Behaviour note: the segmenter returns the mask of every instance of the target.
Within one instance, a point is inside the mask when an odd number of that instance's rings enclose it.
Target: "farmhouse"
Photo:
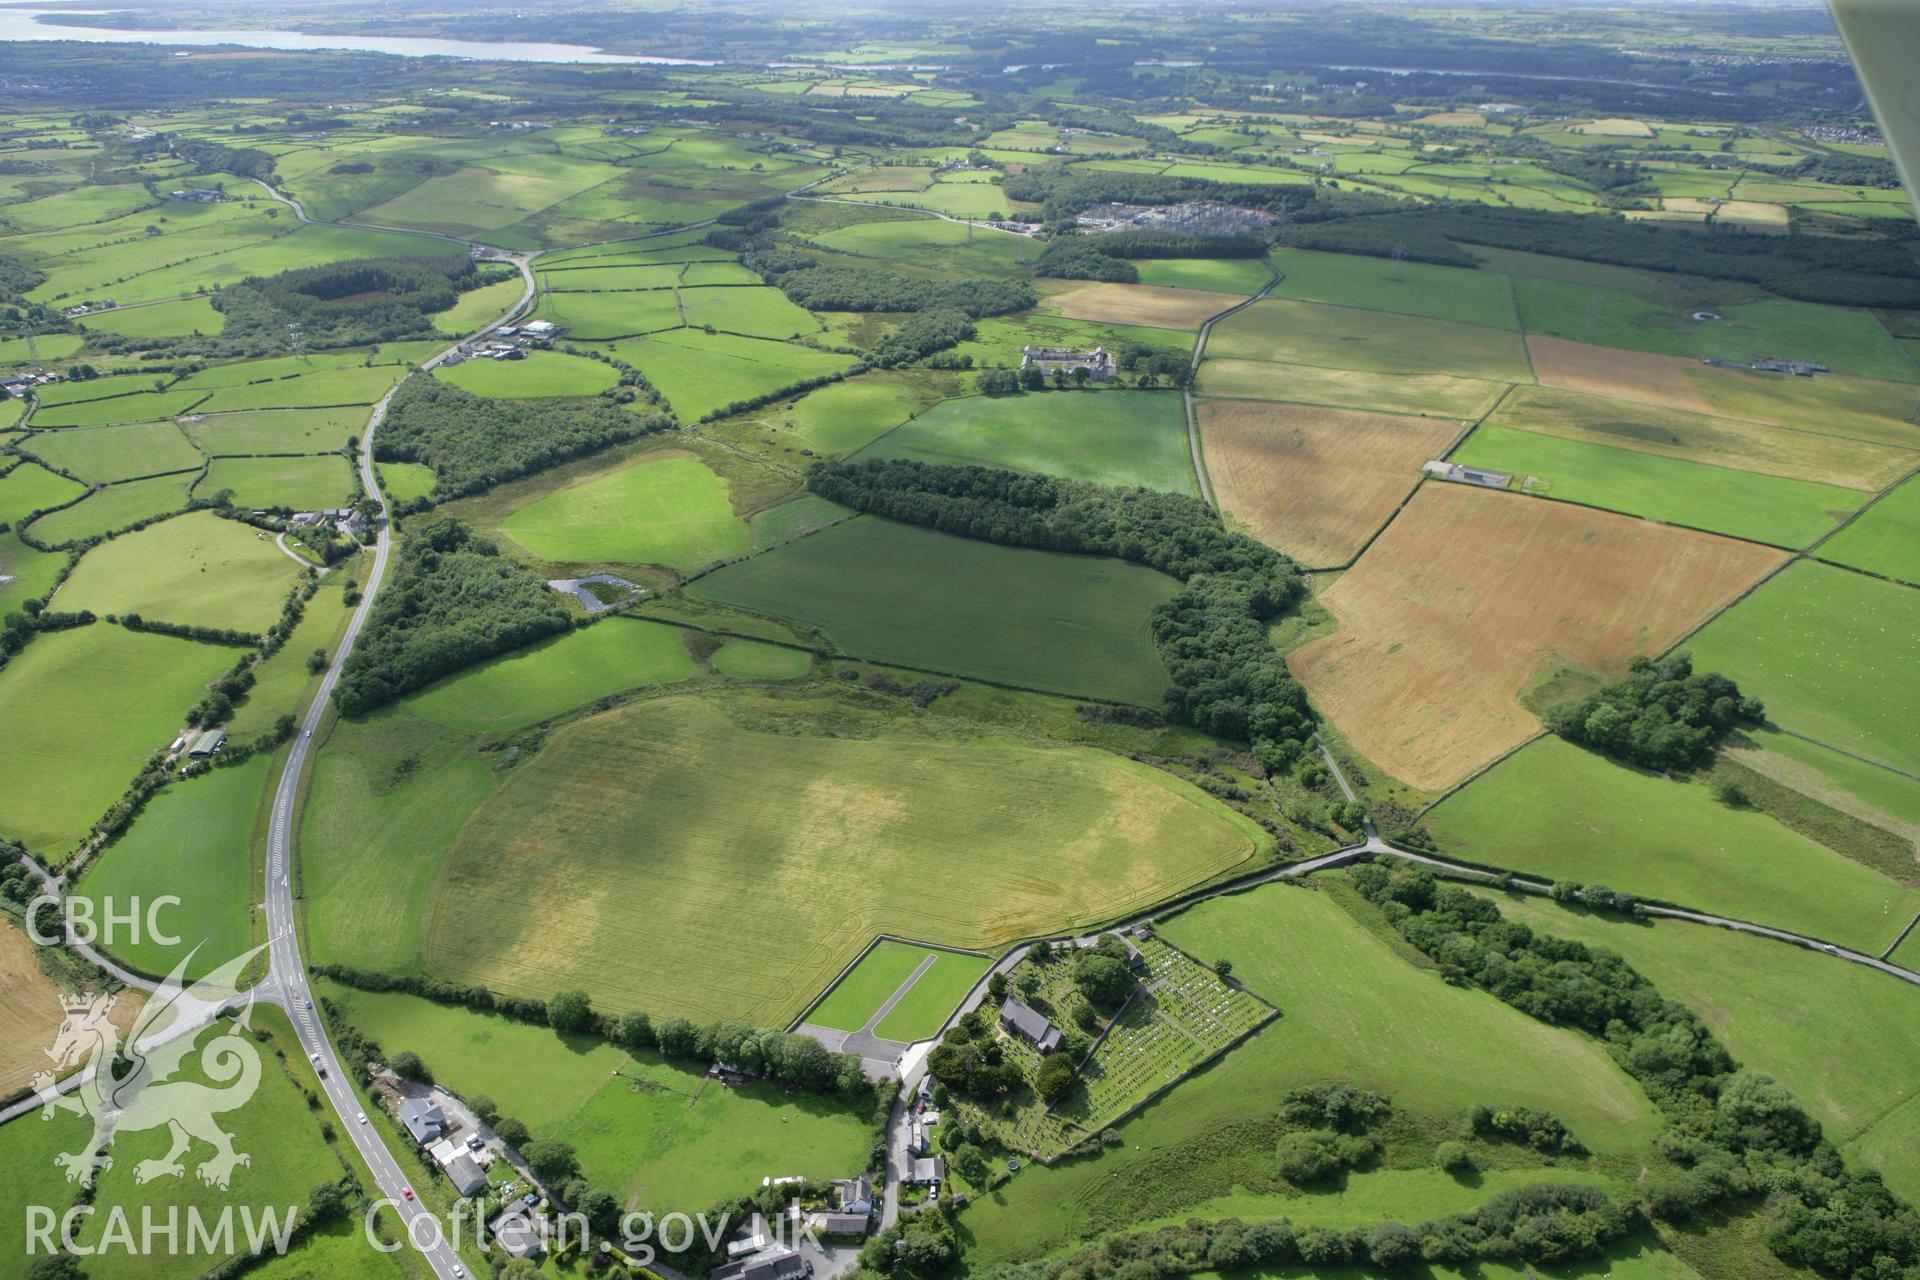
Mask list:
[[[538,1256],[543,1248],[538,1221],[524,1201],[516,1200],[490,1222],[488,1228],[494,1243],[510,1258],[530,1258]]]
[[[216,203],[226,199],[224,191],[216,188],[187,188],[173,190],[168,193],[168,198],[177,201],[197,203]]]
[[[483,1193],[489,1185],[486,1175],[469,1155],[461,1152],[443,1166],[445,1173],[461,1197],[470,1197]]]
[[[1457,464],[1441,460],[1433,460],[1424,464],[1422,470],[1426,473],[1443,480],[1501,489],[1507,488],[1513,478],[1511,474]]]
[[[915,1160],[908,1175],[904,1180],[907,1184],[931,1187],[936,1187],[946,1180],[946,1167],[944,1159],[939,1157],[922,1157]]]
[[[872,1174],[864,1174],[856,1179],[839,1180],[834,1184],[839,1196],[839,1213],[844,1214],[870,1215],[874,1208]]]
[[[1042,1015],[1015,997],[1008,996],[1000,1009],[1000,1023],[1004,1029],[1029,1041],[1043,1054],[1050,1054],[1062,1046],[1063,1038],[1060,1032]]]
[[[1070,375],[1081,369],[1085,370],[1090,380],[1104,382],[1113,379],[1115,368],[1111,355],[1102,348],[1097,347],[1088,353],[1065,349],[1025,346],[1022,353],[1021,368],[1037,367],[1045,374],[1062,373]]]
[[[445,1113],[439,1106],[426,1099],[413,1098],[402,1103],[397,1114],[400,1121],[417,1143],[423,1147],[428,1146],[442,1137],[447,1127]]]

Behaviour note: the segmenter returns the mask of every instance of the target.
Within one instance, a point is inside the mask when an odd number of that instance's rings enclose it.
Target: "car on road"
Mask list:
[[[357,1112],[357,1122],[364,1125],[368,1123],[367,1117],[364,1111]]]
[[[1837,947],[1831,944],[1823,944],[1822,948],[1827,954],[1834,955],[1838,955],[1839,951]]]
[[[452,1269],[452,1273],[456,1280],[463,1280],[466,1274],[462,1266],[456,1264]]]
[[[402,1193],[404,1198],[409,1201],[414,1200],[414,1194],[410,1186],[403,1186]]]

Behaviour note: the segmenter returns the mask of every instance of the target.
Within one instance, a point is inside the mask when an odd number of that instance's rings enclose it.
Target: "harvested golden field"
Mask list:
[[[1159,770],[1090,748],[1037,749],[1012,742],[932,742],[909,737],[841,738],[810,735],[807,721],[776,733],[740,726],[712,703],[684,696],[620,707],[561,728],[485,802],[455,839],[426,908],[421,955],[433,975],[531,997],[583,986],[602,1008],[781,1025],[800,1012],[878,932],[954,947],[996,950],[1017,939],[1118,919],[1258,857],[1265,833],[1215,799]],[[793,707],[775,701],[734,703],[750,715],[793,715]]]
[[[1425,485],[1356,565],[1320,598],[1341,624],[1338,632],[1294,651],[1288,661],[1321,710],[1372,763],[1419,789],[1437,790],[1452,785],[1531,735],[1539,725],[1517,698],[1542,662],[1562,661],[1604,673],[1619,673],[1635,655],[1656,652],[1708,617],[1787,557],[1776,550],[1523,495],[1437,483]]]
[[[1790,231],[1788,210],[1781,204],[1743,200],[1729,200],[1719,207],[1714,218],[1715,223],[1735,225],[1748,233],[1785,236]]]
[[[1920,449],[1920,424],[1912,420],[1917,393],[1910,383],[1828,374],[1810,380],[1699,365],[1688,366],[1684,372],[1718,415],[1767,422],[1853,439]]]
[[[1196,387],[1197,394],[1235,398],[1276,400],[1445,418],[1475,418],[1489,410],[1507,384],[1438,374],[1379,373],[1273,361],[1207,358],[1200,366]]]
[[[1697,413],[1711,413],[1709,403],[1687,375],[1694,362],[1682,358],[1620,349],[1531,334],[1526,341],[1539,385],[1634,401]]]
[[[1687,412],[1548,387],[1517,387],[1487,420],[1488,425],[1528,430],[1573,440],[1778,476],[1869,490],[1883,489],[1920,463],[1920,451],[1860,441],[1821,432]]]
[[[1457,425],[1443,420],[1297,405],[1211,400],[1200,405],[1198,413],[1207,468],[1222,507],[1257,538],[1311,568],[1335,567],[1349,562],[1418,482],[1421,463],[1442,453],[1457,433]]]
[[[35,1073],[50,1069],[51,1063],[44,1051],[52,1044],[63,1017],[59,1001],[64,993],[41,969],[34,956],[33,947],[23,930],[9,923],[0,926],[0,1098],[28,1087]],[[114,1003],[110,1020],[124,1032],[131,1026],[141,1006],[140,994],[123,990]]]
[[[1040,310],[1075,319],[1193,331],[1210,317],[1246,300],[1242,294],[1139,284],[1102,283],[1071,289],[1043,300]]]

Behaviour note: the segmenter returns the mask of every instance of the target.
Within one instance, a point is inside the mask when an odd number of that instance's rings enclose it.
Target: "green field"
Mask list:
[[[690,589],[695,596],[820,627],[844,652],[859,657],[1019,686],[1149,705],[1157,705],[1167,680],[1147,627],[1150,609],[1176,592],[1176,581],[1147,568],[1112,559],[1013,548],[870,518],[849,521],[709,576]]]
[[[812,237],[823,247],[888,262],[937,263],[945,270],[962,276],[1003,276],[1018,273],[1020,259],[1038,255],[1035,245],[1025,237],[928,218],[916,218],[859,223]]]
[[[931,1037],[993,963],[988,957],[935,949],[883,938],[839,981],[823,1000],[806,1015],[807,1023],[843,1031],[860,1031],[866,1027],[901,986],[912,979],[912,985],[874,1029],[877,1036],[906,1043]]]
[[[1688,643],[1697,669],[1723,672],[1766,703],[1769,719],[1785,728],[1911,772],[1920,771],[1920,740],[1910,714],[1920,673],[1920,591],[1816,563],[1795,563],[1722,614]]]
[[[51,334],[36,337],[33,352],[38,361],[59,360],[74,356],[85,344],[85,337],[77,334]],[[30,363],[27,341],[19,338],[0,339],[0,368],[16,367]]]
[[[345,449],[349,438],[361,435],[367,426],[368,412],[363,408],[353,406],[332,408],[242,411],[208,416],[181,424],[189,437],[210,455],[337,453]]]
[[[1183,407],[1178,392],[1055,391],[1004,396],[975,396],[942,402],[883,435],[856,454],[854,460],[903,459],[941,465],[975,465],[1056,475],[1113,486],[1138,486],[1197,496],[1189,455]]]
[[[27,600],[44,599],[68,561],[65,553],[41,551],[22,542],[17,530],[9,529],[0,534],[0,580],[0,612],[14,612]]]
[[[1672,313],[1649,296],[1625,290],[1529,275],[1516,275],[1512,278],[1522,326],[1528,333],[1660,354],[1692,356],[1694,347]]]
[[[678,628],[617,617],[561,635],[444,679],[407,700],[408,710],[431,721],[471,732],[510,732],[631,687],[669,683],[690,677],[695,671]]]
[[[340,923],[344,952],[394,948],[382,916],[416,929],[427,973],[528,995],[584,985],[604,1007],[779,1023],[797,1013],[877,932],[925,938],[938,945],[978,948],[1113,917],[1249,861],[1263,836],[1242,817],[1161,772],[1096,751],[903,738],[869,715],[867,738],[817,737],[805,704],[733,699],[726,704],[772,729],[745,728],[708,702],[687,697],[640,701],[558,729],[534,759],[516,768],[467,822],[443,804],[430,816],[433,844],[395,823],[351,862],[404,846],[425,863],[458,831],[424,901],[406,902],[409,886],[389,884]],[[734,929],[741,883],[781,904],[779,929]],[[636,882],[675,886],[635,914],[619,888]],[[357,831],[372,815],[363,801],[327,818]]]
[[[512,513],[501,525],[502,532],[533,554],[549,561],[581,564],[664,565],[687,573],[751,549],[747,524],[732,513],[726,482],[693,456],[654,456],[549,495]]]
[[[406,502],[416,498],[431,496],[436,482],[436,477],[431,467],[424,464],[389,462],[377,465],[377,473],[381,490],[394,502]]]
[[[231,491],[233,504],[241,508],[277,508],[300,511],[343,507],[356,489],[351,462],[339,454],[295,457],[230,457],[214,459],[195,488],[196,495],[213,495],[225,490]]]
[[[611,365],[583,357],[548,351],[535,351],[522,360],[467,359],[456,365],[441,365],[434,370],[433,376],[477,395],[510,398],[595,395],[616,385],[620,372]]]
[[[855,358],[788,343],[686,330],[609,345],[610,354],[640,369],[683,421],[693,422],[734,402],[776,392],[794,384],[846,370]]]
[[[86,317],[81,322],[84,328],[136,339],[218,334],[223,331],[226,317],[205,298],[189,298],[181,300],[113,311]]]
[[[30,529],[34,537],[53,546],[117,531],[139,521],[168,512],[182,510],[189,501],[188,489],[196,476],[178,475],[123,483],[97,490],[74,505],[34,521]]]
[[[1870,763],[1776,729],[1760,729],[1729,740],[1724,749],[1727,755],[1793,787],[1801,793],[1886,830],[1904,833],[1920,847],[1920,781],[1882,765]]]
[[[0,671],[0,721],[11,729],[0,741],[0,772],[10,780],[0,799],[0,832],[57,865],[134,778],[149,755],[166,747],[182,727],[185,711],[199,699],[204,685],[232,663],[233,650],[99,624],[39,637]]]
[[[1399,313],[1404,315],[1513,330],[1520,327],[1509,277],[1497,272],[1342,254],[1276,248],[1271,258],[1282,277],[1271,297]]]
[[[1264,260],[1254,258],[1224,259],[1167,258],[1136,261],[1140,283],[1170,287],[1192,288],[1213,291],[1253,294],[1265,286],[1271,275]]]
[[[394,363],[364,367],[336,368],[263,382],[219,387],[194,407],[198,413],[220,413],[240,410],[278,408],[308,408],[373,404],[405,376],[408,368]]]
[[[1482,425],[1449,457],[1459,463],[1513,473],[1518,484],[1533,476],[1546,483],[1533,489],[1555,498],[1796,549],[1815,541],[1868,497],[1858,490],[1705,464],[1627,449],[1618,449],[1519,429]]]
[[[207,1254],[186,1251],[187,1207],[195,1207],[204,1221],[215,1221],[223,1205],[250,1207],[255,1213],[272,1206],[284,1215],[290,1207],[304,1205],[314,1186],[346,1173],[345,1158],[316,1124],[306,1094],[316,1087],[286,1018],[277,1009],[253,1007],[248,1016],[250,1026],[270,1030],[274,1039],[265,1043],[253,1038],[260,1060],[260,1086],[242,1106],[220,1114],[221,1127],[234,1135],[234,1149],[252,1160],[232,1171],[230,1188],[210,1187],[198,1174],[198,1164],[212,1155],[212,1148],[196,1141],[180,1178],[159,1178],[140,1185],[136,1169],[144,1161],[163,1157],[173,1142],[167,1126],[117,1133],[113,1148],[114,1166],[100,1179],[94,1203],[102,1211],[88,1218],[78,1236],[83,1242],[98,1243],[108,1223],[107,1206],[123,1205],[137,1237],[143,1209],[151,1209],[155,1223],[165,1224],[170,1210],[178,1210],[182,1224],[179,1252],[168,1252],[163,1238],[150,1254],[110,1251],[112,1275],[130,1280],[197,1280],[209,1267]],[[179,1075],[211,1083],[198,1053],[189,1056]],[[200,1034],[202,1047],[220,1032],[212,1028]],[[236,1246],[245,1247],[242,1232],[236,1221]]]
[[[813,1025],[844,1031],[860,1031],[889,997],[913,976],[922,964],[939,953],[923,946],[891,939],[881,939],[864,955],[805,1016],[805,1021]]]
[[[806,651],[749,639],[732,639],[714,652],[710,660],[716,672],[739,679],[794,679],[806,674],[812,668],[813,656]]]
[[[1630,923],[1588,912],[1567,910],[1538,899],[1510,896],[1500,902],[1504,915],[1550,933],[1615,951],[1641,972],[1667,996],[1696,1011],[1742,1064],[1775,1076],[1810,1110],[1849,1159],[1879,1171],[1891,1189],[1910,1200],[1920,1196],[1920,989],[1859,966],[1776,941],[1678,922]]]
[[[111,427],[74,429],[40,433],[26,442],[22,449],[61,471],[72,473],[91,484],[101,484],[175,472],[199,470],[205,459],[174,422],[164,421]]]
[[[1884,497],[1818,549],[1822,558],[1920,585],[1920,479],[1909,479]]]
[[[218,769],[203,777],[175,783],[148,802],[133,826],[90,865],[78,889],[102,911],[110,898],[123,909],[128,900],[152,901],[164,894],[181,899],[159,917],[165,930],[181,939],[177,945],[165,945],[147,937],[110,943],[107,949],[119,959],[147,973],[162,977],[198,946],[188,976],[202,976],[246,950],[252,944],[252,914],[260,893],[255,889],[252,850],[255,821],[268,783],[272,757],[262,754],[234,767]]]
[[[1439,319],[1281,299],[1267,299],[1234,314],[1215,326],[1207,350],[1208,359],[1273,361],[1401,375],[1414,374],[1532,383],[1531,367],[1519,334],[1511,330]]]
[[[35,411],[32,425],[39,427],[71,426],[76,427],[155,421],[183,414],[208,397],[208,391],[196,389],[180,391],[148,391],[107,396],[41,407]]]
[[[391,366],[401,362],[393,353],[412,344],[399,343],[379,352],[365,347],[291,355],[268,356],[255,359],[211,364],[188,374],[171,387],[176,390],[229,388],[253,385],[258,386],[304,376],[368,368],[371,357],[379,364]]]
[[[362,220],[463,237],[476,236],[510,226],[566,198],[618,174],[608,166],[551,155],[536,157],[488,156],[491,165],[534,162],[540,172],[520,173],[473,166],[434,176],[358,214]]]
[[[1791,830],[1757,808],[1734,808],[1719,800],[1705,781],[1679,781],[1643,773],[1549,736],[1531,744],[1444,801],[1427,819],[1444,853],[1469,861],[1577,883],[1593,883],[1698,910],[1766,924],[1878,953],[1920,909],[1920,891],[1910,889]]]
[[[679,327],[684,324],[677,290],[647,290],[639,291],[595,293],[544,293],[536,309],[536,316],[566,326],[568,338],[581,340],[622,338]]]
[[[404,1047],[419,1053],[444,1083],[468,1096],[484,1093],[542,1137],[559,1137],[575,1145],[585,1177],[656,1212],[695,1211],[758,1187],[763,1178],[800,1174],[821,1179],[854,1174],[863,1165],[871,1139],[869,1127],[845,1105],[763,1084],[728,1089],[706,1085],[703,1070],[648,1054],[631,1056],[590,1038],[562,1038],[549,1030],[395,993],[367,993],[324,981],[316,984],[353,1024],[392,1051]]]
[[[677,292],[686,325],[752,337],[782,339],[818,331],[822,326],[810,313],[790,301],[779,290],[769,287],[722,286],[705,288],[682,288]]]
[[[764,550],[812,533],[851,517],[854,512],[810,493],[756,513],[748,521],[755,551]]]
[[[502,318],[519,299],[524,289],[524,282],[516,275],[512,278],[463,292],[452,307],[433,316],[434,327],[448,337],[464,337]]]
[[[0,520],[9,524],[17,523],[34,512],[63,505],[86,493],[86,486],[30,461],[22,461],[0,476]]]
[[[854,451],[932,403],[936,395],[923,383],[906,374],[877,371],[811,391],[788,407],[762,411],[772,433],[778,439],[832,458]]]
[[[954,952],[938,952],[933,966],[923,973],[893,1010],[874,1027],[874,1034],[881,1038],[907,1043],[933,1038],[990,967],[991,959]]]
[[[1231,959],[1236,980],[1281,1010],[1281,1018],[1117,1128],[1124,1143],[1094,1158],[1023,1170],[1007,1187],[968,1208],[971,1264],[1041,1256],[1087,1238],[1150,1221],[1212,1211],[1211,1217],[1322,1219],[1344,1206],[1341,1226],[1428,1216],[1438,1178],[1416,1179],[1392,1199],[1364,1192],[1374,1174],[1346,1178],[1344,1194],[1364,1203],[1328,1202],[1340,1192],[1299,1194],[1276,1177],[1272,1164],[1280,1098],[1295,1086],[1342,1081],[1391,1095],[1397,1111],[1448,1129],[1470,1106],[1533,1106],[1555,1114],[1598,1155],[1590,1164],[1632,1180],[1659,1124],[1648,1100],[1592,1039],[1535,1021],[1482,992],[1447,984],[1433,971],[1410,964],[1395,946],[1356,922],[1327,891],[1278,885],[1210,902],[1160,926],[1163,938],[1204,961]],[[1589,1180],[1588,1162],[1568,1161],[1565,1176]],[[1556,1176],[1533,1167],[1533,1179]]]
[[[57,608],[107,614],[135,613],[160,621],[263,633],[279,615],[287,592],[300,570],[280,552],[270,534],[207,512],[191,512],[122,536],[88,552],[57,595]]]
[[[1839,373],[1911,383],[1920,380],[1920,369],[1868,311],[1780,299],[1769,299],[1714,309],[1724,319],[1691,326],[1698,354],[1742,361],[1756,355],[1823,362]]]

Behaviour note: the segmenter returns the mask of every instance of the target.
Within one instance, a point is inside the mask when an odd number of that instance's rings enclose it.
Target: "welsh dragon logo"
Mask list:
[[[183,1161],[197,1140],[214,1151],[195,1171],[206,1185],[226,1189],[236,1167],[251,1164],[249,1155],[234,1150],[233,1137],[216,1123],[216,1116],[246,1105],[262,1078],[259,1051],[246,1035],[253,999],[247,997],[237,1017],[209,1039],[201,1036],[221,1011],[237,999],[236,978],[263,948],[256,948],[190,984],[183,979],[191,952],[149,997],[123,1043],[110,1015],[119,996],[112,993],[61,998],[63,1019],[48,1054],[54,1068],[33,1077],[44,1121],[61,1112],[93,1117],[91,1140],[78,1151],[53,1157],[68,1179],[90,1187],[98,1173],[113,1166],[109,1148],[118,1133],[164,1128],[171,1130],[171,1146],[164,1156],[135,1164],[137,1183],[184,1175]],[[63,1093],[56,1085],[56,1075],[84,1062],[77,1087]],[[198,1053],[198,1079],[178,1079],[190,1055]]]

